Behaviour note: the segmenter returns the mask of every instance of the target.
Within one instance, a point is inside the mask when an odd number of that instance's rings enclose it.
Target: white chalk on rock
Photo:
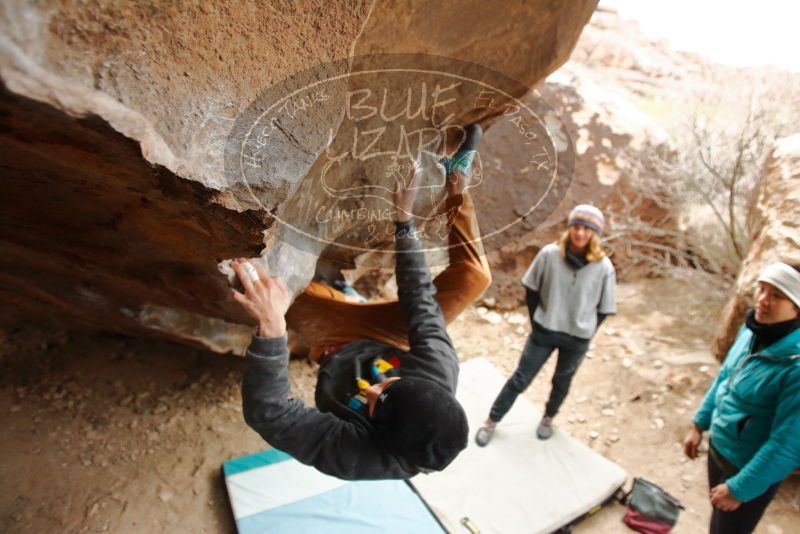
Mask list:
[[[245,262],[244,265],[245,270],[248,276],[252,282],[259,281],[260,279],[259,275],[257,271],[253,265],[248,262]]]

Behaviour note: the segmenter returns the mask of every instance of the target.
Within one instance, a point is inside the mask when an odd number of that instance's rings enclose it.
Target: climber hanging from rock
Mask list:
[[[485,291],[492,278],[481,248],[474,206],[465,190],[469,184],[472,162],[483,131],[478,125],[470,125],[457,154],[443,162],[447,175],[446,213],[453,214],[449,223],[449,266],[433,280],[426,265],[412,214],[419,171],[407,186],[394,192],[395,220],[396,272],[399,301],[356,303],[348,301],[341,291],[313,281],[285,314],[289,294],[282,281],[241,258],[232,263],[245,292],[233,291],[233,296],[260,325],[246,353],[242,392],[245,421],[273,446],[327,474],[344,479],[405,479],[422,472],[443,470],[467,445],[468,428],[465,412],[454,396],[460,364],[445,326]],[[310,341],[310,358],[319,363],[315,400],[317,408],[306,407],[299,399],[288,398],[290,387],[288,372],[287,323]]]

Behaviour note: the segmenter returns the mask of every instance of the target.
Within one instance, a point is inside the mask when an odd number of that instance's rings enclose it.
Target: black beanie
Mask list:
[[[380,396],[373,420],[384,444],[394,454],[413,467],[439,471],[445,468],[467,446],[468,426],[465,412],[453,395],[443,387],[430,380],[411,377],[404,377],[386,388]]]

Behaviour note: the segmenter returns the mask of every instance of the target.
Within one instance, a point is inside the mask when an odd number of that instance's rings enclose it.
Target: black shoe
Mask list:
[[[547,416],[543,416],[537,428],[536,433],[537,437],[541,440],[547,440],[552,436],[553,432],[552,419]]]
[[[485,425],[480,428],[476,434],[475,439],[476,444],[481,447],[485,447],[490,442],[493,437],[496,427],[496,425],[488,426],[490,425]]]

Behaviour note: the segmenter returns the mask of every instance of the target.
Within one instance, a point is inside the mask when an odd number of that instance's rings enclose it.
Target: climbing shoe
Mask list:
[[[481,126],[477,124],[470,124],[465,129],[465,138],[456,154],[451,158],[445,158],[440,161],[448,175],[454,172],[459,172],[467,176],[471,175],[473,161],[479,144],[483,134]]]

